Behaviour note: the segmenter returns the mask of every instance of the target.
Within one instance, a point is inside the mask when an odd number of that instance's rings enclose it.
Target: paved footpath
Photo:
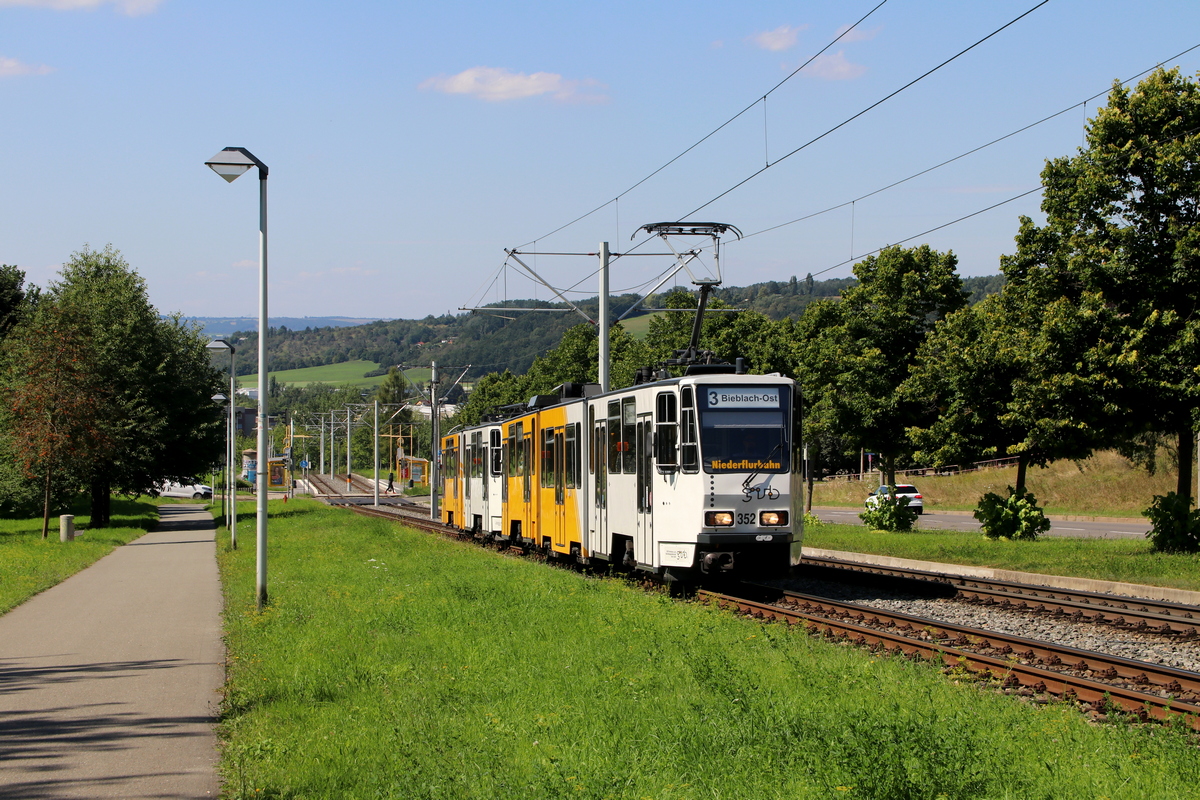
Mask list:
[[[224,654],[220,622],[221,603],[212,517],[198,505],[163,505],[159,529],[117,549],[87,569],[0,617],[0,798],[204,798],[217,796],[215,721],[224,674]]]

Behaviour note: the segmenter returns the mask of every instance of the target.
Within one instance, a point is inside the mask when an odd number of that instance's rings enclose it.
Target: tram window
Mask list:
[[[635,432],[636,428],[636,416],[635,399],[631,397],[622,399],[622,447],[622,471],[627,474],[632,474],[636,472]]]
[[[554,430],[546,427],[542,432],[540,447],[540,485],[544,488],[554,487],[555,460],[554,443]]]
[[[490,469],[492,477],[499,476],[503,471],[503,451],[501,445],[501,433],[499,429],[494,429],[490,431]]]
[[[621,473],[621,439],[620,406],[619,401],[610,401],[608,405],[608,473]]]
[[[588,447],[588,474],[594,474],[596,466],[596,453],[598,452],[596,447]],[[595,431],[595,406],[588,408],[588,431]]]
[[[517,423],[510,427],[510,440],[512,444],[510,452],[509,477],[517,477],[524,474],[525,454],[524,442],[523,423]]]
[[[662,392],[657,395],[656,402],[655,455],[659,468],[664,471],[673,471],[678,466],[677,453],[678,425],[676,396],[671,392]]]
[[[606,470],[606,463],[603,457],[606,436],[605,431],[605,424],[602,420],[594,429],[593,450],[599,454],[596,460],[596,466],[594,490],[595,504],[597,508],[604,508],[606,504],[607,475]]]
[[[578,488],[579,483],[581,462],[578,441],[579,423],[574,423],[566,425],[565,434],[565,446],[564,461],[566,484],[566,488]]]
[[[688,474],[698,472],[699,466],[698,440],[696,430],[696,413],[694,405],[693,391],[692,387],[682,387],[681,392],[681,405],[682,409],[681,418],[682,425],[681,436],[681,469]]]

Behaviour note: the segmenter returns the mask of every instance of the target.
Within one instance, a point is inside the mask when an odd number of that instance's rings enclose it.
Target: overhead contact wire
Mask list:
[[[1042,0],[1038,4],[1023,13],[916,78],[838,124],[763,167],[680,218],[685,219],[710,205],[744,185],[769,169],[819,141],[901,93],[1005,30],[1049,2],[1051,0]]]
[[[764,94],[713,130],[658,168],[613,198],[569,222],[540,237],[544,239],[594,214],[628,194],[673,164],[756,106],[760,102],[765,102],[766,98],[866,20],[889,1],[882,0],[877,5],[844,31],[839,34],[819,51],[813,55]],[[521,245],[517,249],[525,247],[536,239]]]

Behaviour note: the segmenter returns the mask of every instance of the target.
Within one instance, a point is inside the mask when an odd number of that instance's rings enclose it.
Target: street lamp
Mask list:
[[[268,321],[267,284],[267,191],[268,167],[242,147],[227,147],[204,163],[230,183],[255,165],[258,169],[260,190],[259,289],[258,363],[257,499],[256,576],[256,603],[259,611],[267,604],[267,524],[268,408],[267,395],[268,381],[266,347]]]
[[[208,344],[207,348],[214,351],[228,350],[230,355],[230,374],[229,411],[226,435],[226,496],[230,498],[226,518],[230,532],[232,549],[237,549],[236,521],[237,517],[236,480],[234,476],[235,458],[234,448],[236,443],[235,406],[236,391],[235,380],[235,347],[227,339],[218,338]]]

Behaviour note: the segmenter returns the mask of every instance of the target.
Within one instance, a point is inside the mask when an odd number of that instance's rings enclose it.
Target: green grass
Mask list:
[[[90,520],[84,504],[75,509],[76,538],[73,542],[60,543],[58,517],[52,517],[48,540],[41,539],[42,518],[0,519],[0,614],[7,612],[32,596],[53,586],[95,562],[117,547],[142,535],[156,525],[159,517],[156,504],[148,500],[121,500],[113,498],[111,513],[111,528],[88,530]]]
[[[359,360],[316,367],[269,372],[278,382],[296,386],[306,386],[313,383],[324,383],[338,385],[348,384],[370,388],[377,386],[383,381],[383,376],[363,377],[365,373],[378,369],[379,365],[375,362]],[[238,386],[245,388],[257,387],[258,375],[238,376]]]
[[[1140,517],[1141,511],[1149,506],[1154,495],[1162,495],[1174,490],[1178,473],[1172,469],[1161,470],[1152,475],[1113,452],[1102,452],[1082,462],[1062,461],[1043,469],[1031,468],[1027,475],[1027,487],[1049,515],[1113,516]],[[973,510],[983,494],[990,491],[1007,497],[1007,487],[1015,484],[1016,468],[1011,467],[945,476],[898,477],[897,481],[916,485],[922,494],[925,508],[929,510]],[[867,494],[880,484],[877,478],[860,481],[830,480],[814,484],[813,504],[817,506],[862,506]]]
[[[1034,706],[947,680],[932,666],[831,644],[793,631],[639,591],[619,581],[585,577],[299,500],[272,506],[270,607],[262,614],[253,611],[254,548],[218,553],[224,580],[229,669],[222,726],[224,795],[233,798],[877,798],[996,797],[1096,798],[1195,797],[1200,783],[1200,754],[1186,737],[1168,728],[1094,727],[1067,705]]]
[[[1200,554],[1153,553],[1148,540],[1044,537],[1035,541],[1012,541],[990,540],[978,533],[937,530],[896,533],[872,531],[862,526],[834,524],[808,524],[805,530],[804,547],[866,553],[902,558],[1151,585],[1200,591]]]
[[[620,323],[634,340],[643,340],[648,334],[651,322],[655,318],[663,315],[667,313],[682,313],[680,312],[652,312],[628,318],[627,318]]]

